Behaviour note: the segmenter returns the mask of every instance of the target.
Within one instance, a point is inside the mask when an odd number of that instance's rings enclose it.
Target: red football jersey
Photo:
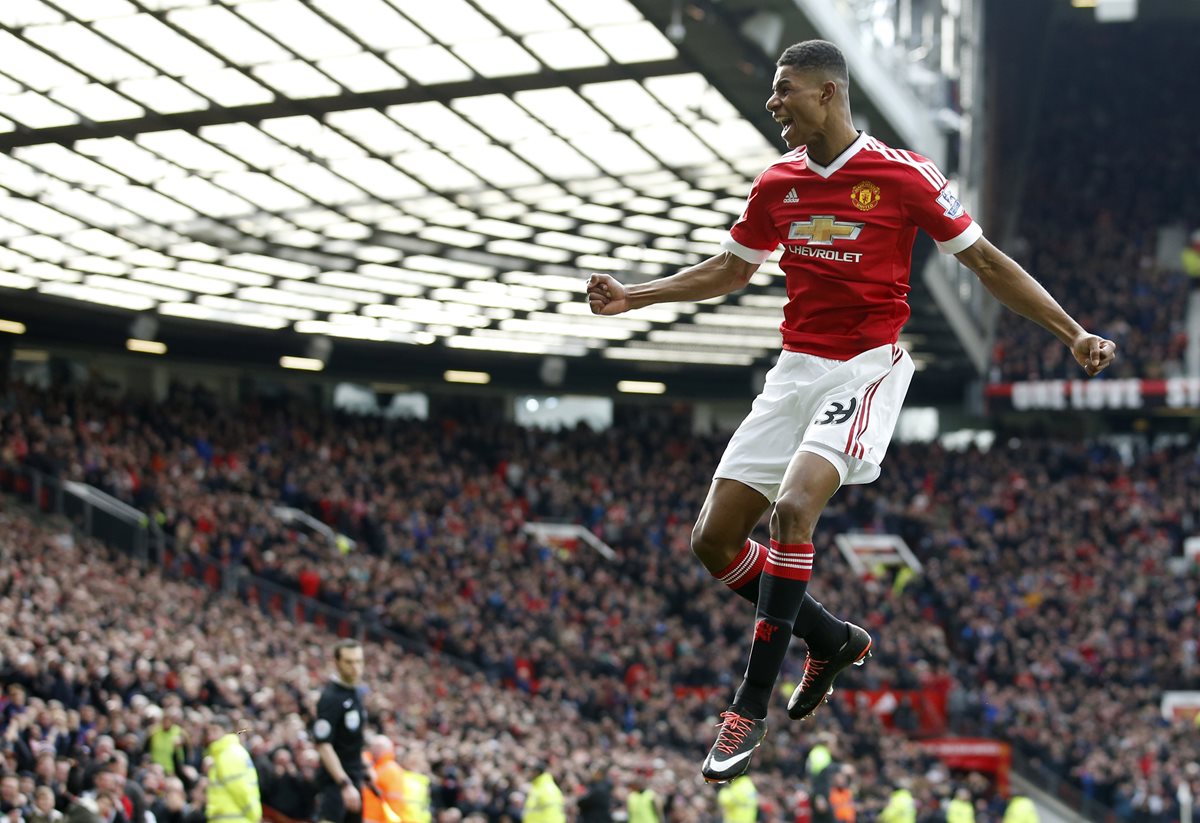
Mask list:
[[[907,298],[916,229],[925,229],[943,253],[955,254],[971,246],[983,233],[948,187],[946,179],[931,161],[913,153],[889,147],[863,132],[857,139],[826,168],[807,158],[805,146],[788,152],[756,178],[743,213],[721,246],[749,262],[762,264],[780,243],[785,248],[779,265],[785,274],[788,299],[781,328],[784,349],[845,361],[879,345],[895,343],[910,314]]]

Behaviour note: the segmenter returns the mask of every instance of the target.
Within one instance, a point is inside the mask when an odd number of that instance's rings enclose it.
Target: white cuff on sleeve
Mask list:
[[[775,249],[768,250],[754,249],[743,245],[734,240],[731,235],[727,235],[720,243],[721,247],[748,262],[756,265],[760,265],[766,261]]]
[[[983,234],[981,226],[973,220],[968,227],[957,236],[949,240],[936,244],[940,252],[951,255],[956,254],[968,248],[978,240]]]

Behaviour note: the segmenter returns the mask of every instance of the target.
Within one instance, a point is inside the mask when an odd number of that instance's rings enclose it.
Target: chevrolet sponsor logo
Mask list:
[[[839,221],[832,215],[813,216],[810,220],[790,223],[788,240],[806,240],[808,246],[832,246],[836,240],[853,240],[857,239],[865,224],[861,222]]]

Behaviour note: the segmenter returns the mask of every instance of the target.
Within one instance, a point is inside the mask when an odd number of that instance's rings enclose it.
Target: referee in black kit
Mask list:
[[[356,640],[341,640],[334,647],[333,652],[336,674],[322,691],[317,708],[317,716],[312,728],[312,733],[322,765],[317,781],[318,803],[318,820],[324,823],[361,823],[361,790],[366,770],[363,757],[366,716],[360,686],[364,668],[364,655],[362,645]]]

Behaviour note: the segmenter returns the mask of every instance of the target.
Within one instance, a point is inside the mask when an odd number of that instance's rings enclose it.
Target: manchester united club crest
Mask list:
[[[880,202],[880,188],[872,182],[863,180],[853,187],[851,193],[851,201],[856,208],[862,211],[868,211],[874,208]]]

